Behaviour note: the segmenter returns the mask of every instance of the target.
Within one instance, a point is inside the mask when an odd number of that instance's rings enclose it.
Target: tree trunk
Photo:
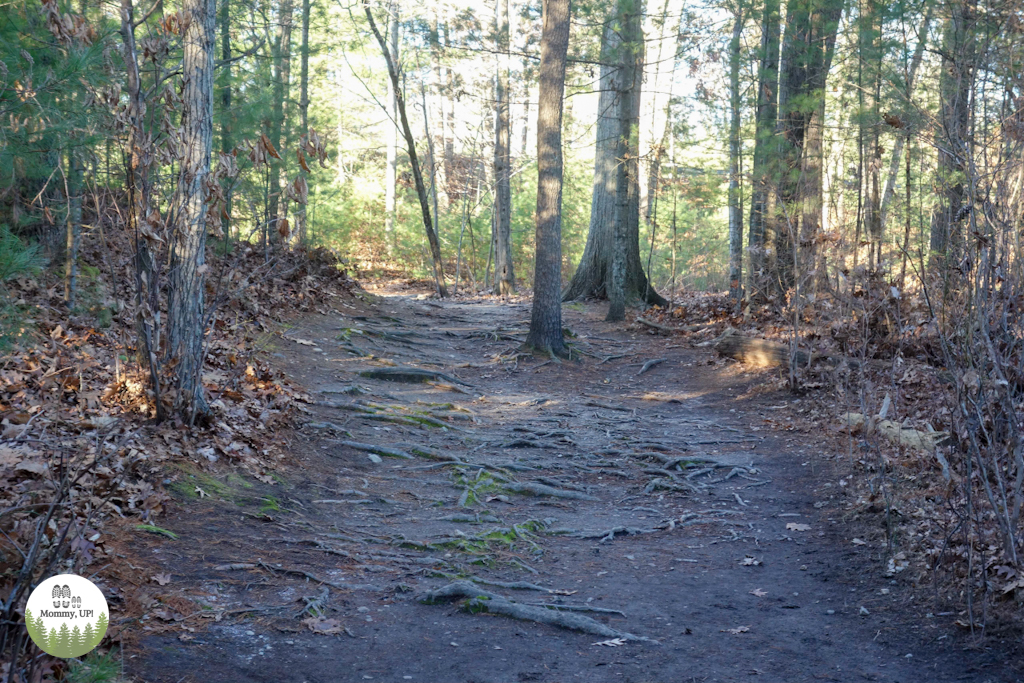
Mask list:
[[[642,13],[641,0],[619,0],[615,23],[620,28],[619,61],[618,127],[616,145],[616,215],[612,251],[612,262],[609,295],[609,309],[606,317],[607,321],[620,321],[625,319],[627,242],[634,225],[639,235],[638,149],[640,88],[643,74],[643,49],[641,25]]]
[[[976,45],[972,27],[977,8],[977,0],[958,0],[951,4],[951,14],[946,23],[943,40],[942,67],[939,86],[941,127],[936,133],[936,144],[938,151],[937,186],[941,188],[939,202],[932,215],[930,241],[933,264],[942,267],[956,262],[963,235],[960,227],[970,208],[970,203],[966,201],[969,191],[964,182],[967,166],[971,95],[975,75]]]
[[[176,406],[191,424],[197,414],[207,412],[201,379],[204,351],[204,316],[205,246],[207,211],[205,184],[209,175],[212,144],[213,87],[216,17],[214,0],[183,0],[183,10],[191,20],[184,34],[182,114],[181,121],[183,148],[177,193],[180,200],[179,225],[172,238],[168,318],[169,324],[168,347],[177,378]]]
[[[908,109],[912,104],[911,99],[915,84],[916,74],[921,63],[928,40],[928,33],[932,18],[934,6],[929,2],[922,24],[917,45],[906,75],[905,90],[905,98]],[[880,210],[880,217],[881,229],[884,230],[888,215],[889,206],[893,197],[903,148],[909,133],[896,135],[885,188],[882,198]],[[908,122],[903,121],[904,128]]]
[[[868,255],[869,270],[874,270],[876,263],[876,255],[880,252],[881,240],[879,177],[881,160],[881,152],[879,144],[879,125],[881,121],[878,110],[880,89],[882,52],[880,46],[879,7],[876,0],[862,0],[860,12],[859,43],[859,57],[861,61],[861,110],[859,114],[859,130],[863,152],[863,162],[867,172],[867,183],[864,189],[863,206],[864,233],[867,237],[869,250]]]
[[[228,155],[233,151],[232,128],[232,72],[231,68],[232,48],[230,29],[230,5],[229,0],[221,0],[220,8],[221,56],[223,64],[218,76],[221,80],[220,92],[222,109],[220,131],[221,152]],[[232,209],[232,200],[234,181],[229,178],[224,180],[226,185],[224,195],[225,199],[224,208],[224,213],[221,218],[221,227],[225,243],[230,242],[230,217]]]
[[[753,155],[748,247],[750,255],[749,282],[749,294],[752,299],[762,299],[766,296],[769,277],[767,270],[767,260],[766,225],[771,207],[775,183],[774,179],[778,144],[775,136],[778,111],[779,56],[781,39],[781,20],[779,0],[765,0],[762,14],[760,60],[755,118],[755,147]]]
[[[284,145],[287,138],[286,102],[289,96],[290,84],[291,38],[293,19],[293,0],[280,0],[278,21],[279,27],[274,56],[273,118],[271,129],[271,141],[282,157],[281,161],[270,164],[270,222],[271,238],[283,228],[282,222],[286,220],[287,208],[282,209],[281,174],[282,167],[287,156],[284,152]]]
[[[741,120],[740,64],[741,39],[744,21],[742,0],[736,0],[734,11],[733,33],[730,45],[730,109],[729,154],[730,174],[728,199],[729,209],[729,267],[730,297],[737,301],[741,300],[743,291],[742,282],[743,240],[742,207],[740,202]]]
[[[300,99],[299,103],[300,117],[300,135],[304,137],[309,135],[308,109],[309,105],[309,38],[310,0],[302,0],[300,60]],[[305,245],[307,241],[307,204],[298,204],[295,212],[296,232],[296,240],[301,245]],[[299,172],[304,181],[307,176],[306,172],[300,168]]]
[[[537,145],[538,182],[535,237],[536,249],[533,304],[529,334],[525,346],[556,356],[566,355],[561,316],[561,212],[563,165],[561,131],[563,98],[570,27],[570,0],[543,0],[541,51],[539,70]]]
[[[386,62],[390,79],[396,96],[396,103],[409,157],[425,230],[431,250],[435,282],[439,296],[443,298],[448,296],[446,287],[444,283],[443,264],[440,248],[440,244],[433,226],[428,195],[424,184],[414,139],[407,115],[404,94],[400,87],[400,80],[396,63],[392,60],[390,51],[374,20],[368,0],[364,0],[364,8],[370,28],[378,43]]]
[[[641,169],[639,195],[645,224],[650,225],[659,187],[660,165],[665,153],[665,143],[668,133],[668,112],[674,88],[676,66],[678,61],[675,57],[683,32],[679,30],[678,22],[670,23],[670,0],[664,0],[660,12],[648,13],[645,19],[643,32],[649,42],[644,61],[646,87],[641,94],[640,158],[646,163],[646,173]],[[676,30],[669,29],[671,24]]]
[[[65,301],[69,310],[73,311],[76,304],[78,265],[78,253],[79,241],[82,219],[82,186],[83,166],[74,149],[70,149],[68,153],[67,199],[69,208],[66,225]]]
[[[616,218],[616,177],[617,161],[616,152],[620,123],[617,101],[620,87],[619,67],[615,63],[619,55],[620,38],[613,26],[613,14],[607,22],[602,38],[600,88],[596,129],[594,182],[593,186],[590,223],[583,255],[572,279],[563,294],[563,302],[588,297],[607,298],[611,280],[612,256]],[[669,303],[650,287],[644,272],[639,250],[639,225],[635,233],[627,235],[625,288],[627,298],[635,297],[655,305],[665,306]]]
[[[388,82],[388,122],[386,132],[386,147],[387,161],[385,179],[385,223],[384,227],[386,246],[389,256],[393,255],[396,244],[395,226],[396,210],[396,191],[399,119],[396,94],[393,83],[389,77]],[[399,65],[399,48],[400,0],[393,0],[390,21],[390,49],[393,62]]]
[[[823,114],[824,90],[842,9],[842,0],[792,0],[787,6],[786,34],[781,57],[778,114],[779,167],[777,181],[779,210],[768,216],[767,225],[775,258],[772,280],[780,297],[797,283],[795,252],[803,232],[801,226],[805,213],[805,202],[815,224],[820,224],[822,162],[818,148],[821,128],[813,126],[815,119]]]
[[[510,146],[510,131],[508,95],[509,89],[509,33],[508,0],[496,0],[495,32],[497,56],[495,137],[494,156],[495,191],[494,206],[495,218],[496,256],[495,264],[496,268],[494,293],[501,295],[512,294],[515,290],[515,282],[512,255],[511,232]]]

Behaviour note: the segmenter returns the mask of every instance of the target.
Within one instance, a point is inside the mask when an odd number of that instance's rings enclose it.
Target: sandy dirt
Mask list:
[[[602,305],[567,305],[564,318],[584,359],[559,363],[515,355],[529,316],[528,305],[483,299],[441,302],[398,293],[336,315],[299,318],[274,348],[275,364],[306,387],[313,401],[291,441],[290,461],[270,483],[239,476],[171,475],[179,495],[162,524],[180,539],[142,534],[131,549],[150,610],[127,659],[130,673],[146,681],[303,682],[352,681],[830,681],[1021,680],[1021,664],[971,640],[911,590],[909,572],[886,576],[880,548],[852,544],[857,532],[842,519],[846,503],[833,456],[809,438],[767,424],[793,395],[750,391],[757,378],[671,339],[604,323]],[[495,614],[487,602],[586,617],[592,634]],[[424,603],[424,595],[461,579],[510,601],[475,601],[471,610],[458,599]],[[409,367],[439,373],[428,382],[385,381],[358,373]],[[412,460],[367,452],[345,441],[402,451]],[[149,571],[170,573],[170,583],[145,582]],[[547,590],[510,588],[514,581]],[[663,359],[640,375],[647,360]]]

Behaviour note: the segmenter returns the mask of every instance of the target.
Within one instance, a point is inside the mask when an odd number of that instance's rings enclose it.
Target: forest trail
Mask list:
[[[309,390],[308,423],[291,439],[293,464],[276,483],[181,473],[178,499],[161,521],[179,540],[142,534],[130,550],[133,560],[171,575],[166,585],[147,584],[141,599],[170,606],[149,621],[154,633],[130,647],[129,672],[146,681],[612,681],[1011,680],[1008,664],[986,651],[964,651],[965,637],[912,603],[906,582],[884,576],[877,549],[852,544],[832,464],[808,438],[768,428],[764,417],[790,394],[747,394],[750,376],[708,365],[711,353],[602,322],[604,306],[565,306],[565,319],[585,360],[559,363],[514,356],[525,331],[528,305],[484,299],[439,302],[406,294],[386,296],[346,315],[304,317],[277,342],[277,364]],[[452,583],[455,577],[478,579],[479,589],[523,604],[576,606],[606,611],[534,612],[586,616],[600,628],[651,639],[634,642],[459,608],[457,601],[422,602],[424,594]],[[439,374],[428,383],[387,381],[358,373],[413,367]],[[160,628],[179,621],[196,627],[192,633]],[[510,582],[527,582],[546,591],[510,588]],[[389,457],[388,448],[414,457]],[[646,361],[664,359],[641,373]]]

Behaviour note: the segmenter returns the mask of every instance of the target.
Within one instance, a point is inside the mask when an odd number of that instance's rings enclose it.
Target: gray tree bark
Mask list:
[[[271,236],[283,227],[281,223],[287,218],[287,206],[282,209],[281,170],[287,155],[284,150],[287,137],[287,117],[286,106],[290,89],[291,37],[293,22],[293,0],[280,0],[278,16],[279,25],[274,54],[273,119],[271,127],[271,141],[283,158],[279,163],[272,163],[270,167],[270,224]]]
[[[617,210],[617,159],[616,154],[620,123],[618,101],[620,85],[620,66],[616,63],[620,56],[620,38],[612,25],[613,12],[602,35],[600,90],[596,128],[594,181],[593,185],[590,224],[583,255],[571,280],[563,293],[563,302],[588,297],[607,298],[611,280],[612,257]],[[639,222],[636,231],[627,235],[625,288],[627,298],[636,297],[651,304],[664,306],[668,303],[648,284],[639,251]],[[635,114],[639,116],[639,99],[634,102]]]
[[[616,145],[616,215],[613,238],[611,276],[609,291],[609,309],[606,317],[607,321],[620,321],[625,319],[627,251],[628,238],[634,227],[639,235],[639,152],[638,148],[640,91],[643,72],[642,13],[641,0],[619,0],[616,12],[616,24],[621,32],[619,59],[618,127]]]
[[[308,114],[309,102],[309,40],[310,0],[302,0],[301,15],[300,73],[300,99],[299,103],[300,123],[300,136],[307,136],[309,132]],[[298,204],[295,211],[296,233],[296,239],[298,243],[304,245],[307,241],[307,215],[306,204]],[[305,181],[307,175],[304,169],[299,168],[299,172]]]
[[[439,296],[445,299],[448,295],[444,281],[443,264],[439,241],[432,222],[429,199],[424,182],[414,139],[408,119],[404,95],[400,85],[400,79],[397,64],[392,60],[390,51],[375,22],[368,0],[364,0],[363,4],[368,23],[385,60],[390,78],[396,97],[396,104],[413,175],[414,183],[421,208],[422,217],[432,256],[435,283]]]
[[[214,0],[183,0],[183,10],[191,19],[184,34],[182,128],[183,150],[178,181],[179,225],[172,238],[169,300],[168,305],[168,349],[177,377],[176,407],[191,423],[197,414],[207,412],[201,379],[204,350],[204,323],[205,243],[207,220],[206,183],[209,175],[212,140],[214,61],[216,17]]]
[[[230,5],[229,0],[221,0],[219,21],[220,25],[222,67],[218,76],[221,80],[220,92],[222,109],[220,131],[221,153],[230,154],[233,148],[232,129],[231,123],[232,119],[231,111],[232,103],[232,77],[231,68],[232,46],[230,31]],[[230,217],[232,209],[233,179],[227,179],[224,195],[225,199],[224,214],[221,218],[221,227],[223,236],[226,244],[230,239]]]
[[[740,131],[741,125],[740,60],[741,40],[744,21],[744,11],[742,0],[735,0],[733,31],[730,46],[730,118],[729,141],[730,176],[728,200],[729,206],[729,277],[731,298],[738,301],[742,298],[743,227],[740,191],[740,176],[741,148]]]
[[[533,304],[529,332],[525,345],[554,356],[564,356],[567,352],[563,336],[561,310],[561,210],[563,175],[562,138],[561,133],[563,97],[570,26],[570,0],[543,0],[541,51],[539,78],[537,138],[538,152],[538,181],[535,238],[536,248]]]
[[[396,207],[396,192],[398,141],[399,129],[396,92],[390,77],[388,81],[387,101],[389,122],[387,126],[386,139],[385,206],[385,223],[384,228],[386,245],[389,256],[393,254],[396,243],[395,229]],[[392,61],[399,65],[399,48],[400,0],[394,0],[391,6],[390,29],[390,48]]]
[[[509,100],[509,51],[510,47],[509,30],[508,0],[496,0],[495,33],[497,55],[495,137],[494,154],[495,194],[495,235],[496,247],[494,293],[502,296],[515,292],[515,281],[512,255],[511,232],[510,143]]]

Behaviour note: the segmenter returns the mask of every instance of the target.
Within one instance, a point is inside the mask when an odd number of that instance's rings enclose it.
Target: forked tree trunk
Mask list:
[[[510,145],[509,105],[508,99],[509,83],[509,33],[508,0],[496,0],[495,30],[497,54],[495,138],[494,159],[495,189],[495,228],[496,248],[494,294],[503,295],[515,292],[515,281],[512,257],[511,232]]]
[[[602,39],[600,89],[596,129],[594,182],[593,186],[590,223],[583,255],[571,280],[563,293],[563,302],[588,297],[607,298],[610,285],[616,215],[617,161],[616,152],[620,126],[618,101],[619,91],[619,68],[615,63],[619,55],[620,38],[612,24],[614,12],[609,17]],[[625,289],[627,298],[638,298],[651,304],[664,306],[669,303],[651,287],[644,272],[639,247],[639,225],[637,221],[636,230],[627,234]]]
[[[422,217],[432,256],[435,282],[439,297],[446,298],[448,294],[444,283],[443,264],[440,248],[440,244],[433,226],[429,200],[417,154],[415,142],[407,116],[405,98],[400,86],[400,80],[397,65],[392,59],[390,51],[375,22],[368,0],[364,0],[363,6],[371,30],[385,59],[389,75],[396,97],[396,104],[413,175],[414,183],[421,208]]]
[[[561,307],[561,210],[563,165],[561,131],[563,98],[570,24],[570,0],[543,0],[543,7],[537,131],[538,157],[538,181],[535,238],[536,247],[534,291],[530,328],[525,346],[553,355],[564,356],[567,351],[563,337]]]
[[[168,319],[169,323],[168,348],[177,377],[176,408],[191,422],[197,414],[207,411],[201,380],[204,350],[204,316],[205,248],[207,209],[205,185],[209,174],[212,142],[214,55],[216,17],[214,0],[183,0],[183,10],[191,18],[184,36],[182,116],[181,124],[183,147],[177,193],[180,203],[178,228],[172,239]]]

